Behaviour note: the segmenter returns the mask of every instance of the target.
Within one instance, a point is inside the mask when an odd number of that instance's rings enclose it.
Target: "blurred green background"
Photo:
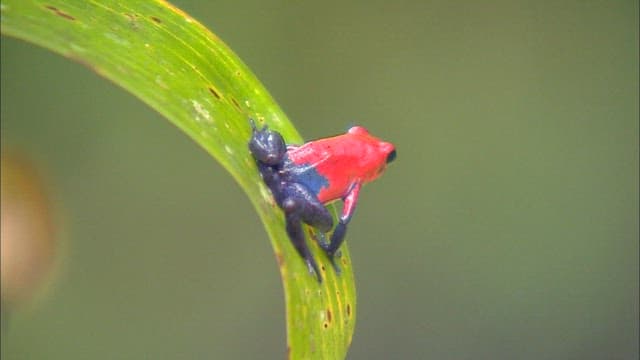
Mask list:
[[[279,1],[173,1],[224,39],[260,78],[307,139],[332,135],[358,123],[397,145],[398,157],[381,179],[365,188],[348,236],[357,282],[358,320],[349,359],[633,359],[638,357],[638,116],[638,1],[532,1],[516,2],[382,1],[295,3]],[[239,187],[202,149],[138,100],[78,64],[12,38],[1,39],[2,146],[27,153],[44,175],[60,230],[58,268],[51,289],[37,303],[13,314],[2,330],[2,356],[8,359],[70,359],[281,358],[285,356],[284,304],[276,262],[259,219]]]

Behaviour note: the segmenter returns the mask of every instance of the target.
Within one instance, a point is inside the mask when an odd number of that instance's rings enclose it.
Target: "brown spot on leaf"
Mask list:
[[[156,23],[159,24],[163,23],[161,22],[163,21],[159,18],[155,16],[150,16],[150,19]]]
[[[69,14],[61,10],[54,6],[50,5],[45,5],[45,8],[51,11],[56,15],[68,20],[76,20],[76,18]]]
[[[276,255],[276,259],[279,267],[282,267],[284,264],[284,258],[282,254],[283,253],[277,252]]]
[[[232,97],[231,100],[234,106],[240,111],[242,110],[240,106],[240,105],[236,99]]]
[[[332,320],[332,314],[330,309],[327,309],[326,316],[327,314],[327,321],[330,323]]]
[[[139,29],[138,16],[137,14],[133,14],[125,13],[123,14],[128,20],[129,24],[133,30],[137,30]]]
[[[349,316],[350,318],[351,314],[351,308],[350,304],[347,304],[346,307],[347,316]]]
[[[212,87],[208,87],[209,92],[215,97],[217,98],[215,99],[220,99],[220,94]]]

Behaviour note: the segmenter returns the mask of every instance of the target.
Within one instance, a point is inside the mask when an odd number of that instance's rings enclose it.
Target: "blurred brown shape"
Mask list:
[[[1,294],[3,307],[13,308],[29,301],[44,285],[53,267],[56,247],[54,223],[52,219],[51,208],[42,179],[31,163],[23,156],[12,150],[3,149],[1,156],[1,235],[0,239],[1,247]]]

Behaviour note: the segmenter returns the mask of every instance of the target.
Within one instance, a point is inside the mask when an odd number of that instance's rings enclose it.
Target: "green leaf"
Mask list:
[[[314,254],[322,269],[324,282],[320,285],[291,245],[284,230],[284,221],[267,188],[263,185],[247,147],[250,132],[249,117],[280,132],[289,143],[301,143],[302,139],[277,104],[253,74],[225,44],[205,27],[180,10],[163,1],[104,1],[58,0],[45,1],[3,0],[1,4],[1,30],[3,34],[26,40],[77,61],[124,88],[163,115],[202,147],[224,166],[244,190],[255,207],[268,233],[280,268],[286,302],[288,355],[292,359],[323,358],[344,358],[351,340],[355,322],[355,288],[348,249],[343,245],[340,262],[343,272],[338,277],[317,245],[312,245]]]

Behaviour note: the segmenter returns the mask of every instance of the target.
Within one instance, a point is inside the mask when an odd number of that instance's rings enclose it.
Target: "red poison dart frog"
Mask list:
[[[351,127],[346,134],[311,141],[301,145],[286,145],[281,134],[266,127],[258,129],[252,119],[251,124],[253,131],[249,146],[263,180],[272,193],[278,206],[283,210],[286,221],[286,231],[292,243],[307,265],[310,272],[315,272],[318,281],[323,282],[318,266],[305,241],[302,223],[308,224],[321,232],[321,238],[318,242],[331,261],[335,269],[340,272],[333,258],[344,239],[347,225],[353,215],[362,184],[375,180],[396,157],[395,146],[370,135],[365,128],[358,126]],[[333,227],[333,219],[324,205],[337,200],[343,200],[342,213],[328,244],[322,235],[329,232]]]

